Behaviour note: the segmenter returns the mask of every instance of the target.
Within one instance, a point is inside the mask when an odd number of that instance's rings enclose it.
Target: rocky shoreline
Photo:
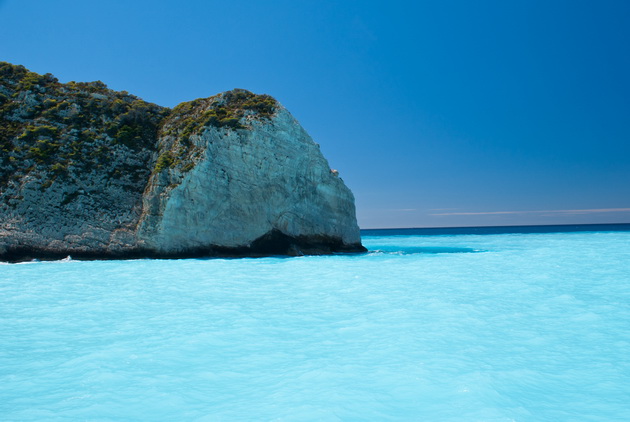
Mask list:
[[[36,261],[57,261],[69,258],[73,260],[120,260],[143,259],[184,259],[207,258],[237,258],[248,257],[257,258],[275,256],[294,256],[362,253],[368,251],[361,245],[345,245],[333,239],[317,238],[305,238],[297,239],[284,235],[279,232],[271,232],[254,241],[251,245],[234,248],[212,245],[205,248],[191,249],[179,252],[161,253],[151,249],[133,249],[108,252],[84,250],[56,250],[33,247],[13,247],[0,254],[0,261],[14,263]]]

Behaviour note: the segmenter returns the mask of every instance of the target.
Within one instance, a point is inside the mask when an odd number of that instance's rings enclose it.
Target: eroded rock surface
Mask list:
[[[88,258],[181,257],[188,256],[302,254],[363,251],[355,215],[354,198],[336,172],[332,170],[314,142],[289,112],[272,98],[239,89],[182,104],[171,110],[143,101],[124,92],[110,91],[102,82],[61,84],[51,75],[37,75],[21,67],[0,62],[0,260],[65,257]]]

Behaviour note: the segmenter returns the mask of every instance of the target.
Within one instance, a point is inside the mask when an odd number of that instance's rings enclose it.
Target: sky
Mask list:
[[[165,107],[239,87],[274,96],[299,120],[355,195],[360,228],[481,226],[547,224],[630,223],[630,1],[553,0],[317,1],[208,1],[112,0],[105,2],[0,0],[0,60],[22,65],[38,73],[52,73],[63,82],[101,80],[114,90],[123,90]]]

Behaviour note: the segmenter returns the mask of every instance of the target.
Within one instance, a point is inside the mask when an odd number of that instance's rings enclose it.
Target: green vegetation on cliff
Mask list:
[[[71,82],[64,85],[50,74],[39,75],[22,67],[0,61],[0,193],[5,193],[8,184],[17,183],[28,174],[41,180],[41,186],[48,187],[59,177],[78,180],[87,172],[108,167],[115,154],[133,154],[144,153],[145,159],[129,163],[127,167],[119,170],[130,176],[129,189],[135,189],[133,180],[146,179],[151,171],[147,168],[156,144],[159,124],[170,110],[143,101],[126,93],[109,90],[101,81],[86,83]]]
[[[168,168],[179,168],[181,172],[186,172],[194,168],[196,158],[199,151],[191,140],[191,136],[200,134],[207,128],[211,127],[228,130],[239,129],[247,129],[247,119],[269,119],[275,112],[279,104],[269,95],[257,95],[243,89],[236,89],[204,99],[199,99],[182,103],[175,107],[164,123],[162,133],[173,138],[171,143],[165,142],[160,145],[160,154],[153,171],[160,172]]]
[[[82,178],[89,172],[106,173],[109,183],[115,181],[130,191],[141,189],[151,175],[170,169],[185,173],[193,168],[200,153],[192,137],[212,127],[218,130],[246,130],[251,119],[266,119],[274,114],[279,104],[269,95],[257,95],[242,89],[237,89],[208,98],[182,103],[172,110],[149,103],[127,93],[110,90],[102,81],[61,83],[51,74],[40,75],[18,65],[0,62],[0,204],[19,196],[20,183],[27,176],[38,179],[43,190],[47,189],[57,181],[79,185]]]

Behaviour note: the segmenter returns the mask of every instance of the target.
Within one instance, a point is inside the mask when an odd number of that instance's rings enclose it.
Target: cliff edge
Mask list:
[[[323,157],[318,146],[284,107],[271,97],[237,89],[210,97],[180,104],[172,110],[149,103],[127,93],[109,90],[102,82],[61,84],[51,74],[39,75],[19,66],[0,62],[0,260],[55,259],[70,255],[74,258],[99,259],[289,255],[363,251],[356,219],[353,195]]]

